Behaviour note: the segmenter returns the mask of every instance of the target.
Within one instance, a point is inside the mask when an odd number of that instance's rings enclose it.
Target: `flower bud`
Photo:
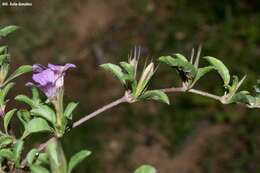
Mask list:
[[[154,73],[154,64],[152,61],[143,71],[137,86],[136,90],[134,94],[135,98],[136,98],[141,95],[142,91],[143,92],[147,85]]]

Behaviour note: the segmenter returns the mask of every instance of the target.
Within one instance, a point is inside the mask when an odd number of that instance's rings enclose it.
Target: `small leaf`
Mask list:
[[[31,115],[30,115],[29,111],[25,110],[19,110],[17,113],[17,115],[22,124],[23,124],[24,128],[26,128],[27,124],[30,120],[31,119]]]
[[[7,80],[5,81],[4,85],[17,77],[25,73],[31,72],[32,70],[32,66],[30,65],[24,65],[22,66],[21,66],[17,69],[16,70],[13,74],[9,76]]]
[[[154,100],[162,102],[168,104],[170,104],[168,96],[163,92],[159,90],[149,90],[151,91],[146,91],[140,98],[140,99],[145,100]]]
[[[39,165],[31,165],[30,168],[31,172],[34,173],[50,173],[47,169]]]
[[[72,120],[72,114],[76,107],[77,107],[78,103],[72,102],[70,102],[67,106],[64,112],[64,116],[71,120]]]
[[[10,90],[14,85],[14,83],[12,82],[10,83],[8,83],[4,88],[0,90],[0,103],[4,104],[5,98],[8,93]]]
[[[183,55],[181,54],[177,54],[179,53],[173,55],[175,56],[175,57],[185,62],[188,62],[187,58]]]
[[[35,102],[36,101],[40,100],[38,88],[37,90],[37,87],[32,86],[31,88],[32,90],[32,98]]]
[[[69,162],[68,169],[68,173],[71,173],[72,171],[76,166],[78,164],[81,162],[87,157],[91,154],[91,152],[87,150],[83,150],[79,152],[72,156],[72,157]]]
[[[40,153],[35,163],[36,164],[44,164],[48,165],[49,164],[49,160],[48,155],[47,153]]]
[[[14,148],[14,155],[16,164],[18,167],[21,158],[22,148],[23,150],[24,141],[20,140],[19,140],[15,143]]]
[[[223,62],[218,59],[214,58],[215,57],[205,56],[207,57],[203,57],[212,65],[213,65],[218,72],[219,74],[222,78],[225,86],[229,86],[228,85],[230,81],[230,76],[228,68],[225,66]]]
[[[0,54],[1,54],[7,51],[7,46],[0,46]]]
[[[38,153],[39,155],[39,151],[36,149],[32,149],[31,151],[30,149],[30,153],[29,151],[26,157],[27,162],[31,165],[32,163],[33,165],[33,161],[34,162],[37,155]]]
[[[11,136],[5,135],[1,135],[0,138],[0,148],[1,148],[5,147],[13,142],[13,138]]]
[[[49,106],[45,105],[41,105],[36,108],[33,108],[31,111],[32,114],[38,116],[39,116],[51,122],[52,124],[53,122],[53,126],[56,122],[56,115],[55,113]]]
[[[255,98],[253,96],[252,97],[248,91],[241,91],[237,93],[231,98],[230,103],[238,102],[246,104],[253,105],[255,104]]]
[[[7,26],[1,29],[0,32],[0,37],[4,37],[10,34],[11,33],[16,31],[19,27],[18,27],[14,25],[9,25],[11,26]]]
[[[5,114],[4,119],[4,128],[6,133],[8,133],[8,126],[10,122],[10,121],[14,114],[16,110],[17,109],[13,109],[11,110]]]
[[[215,68],[213,66],[209,66],[207,67],[199,68],[196,75],[195,79],[193,80],[193,84],[194,84],[201,78],[206,74]]]
[[[31,106],[32,107],[34,107],[34,101],[32,99],[25,95],[19,95],[15,97],[15,100],[18,101],[23,102]]]
[[[117,65],[109,63],[105,63],[107,64],[103,64],[99,66],[107,71],[111,72],[112,74],[113,75],[118,78],[123,85],[125,85],[124,77],[124,73],[123,73],[121,68]]]
[[[42,118],[34,118],[30,121],[29,121],[26,127],[25,133],[31,134],[29,133],[45,132],[49,131],[50,133],[52,130],[52,128],[48,125],[47,121]]]
[[[136,169],[134,173],[156,173],[157,172],[155,168],[153,166],[147,165],[142,165],[142,166],[137,169]]]
[[[178,71],[185,74],[182,74],[186,76],[184,77],[189,79],[195,77],[197,73],[197,69],[190,63],[187,60],[184,56],[180,56],[180,54],[175,54],[174,57],[170,56],[163,56],[159,58],[159,61],[163,62],[172,67],[177,68]],[[185,79],[182,77],[181,75],[182,79]]]
[[[132,79],[133,78],[135,77],[135,71],[134,66],[126,62],[120,62],[120,64],[129,75]]]
[[[0,157],[2,157],[6,158],[10,160],[14,160],[15,159],[14,154],[10,149],[1,149],[0,152]]]

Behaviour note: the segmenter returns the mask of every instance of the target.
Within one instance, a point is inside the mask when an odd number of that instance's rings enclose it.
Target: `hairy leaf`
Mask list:
[[[4,119],[4,128],[6,133],[8,133],[8,126],[10,122],[10,121],[14,114],[16,110],[17,109],[13,109],[11,110],[5,114]]]
[[[42,118],[34,118],[30,121],[29,121],[26,127],[26,132],[24,132],[29,134],[32,133],[43,132],[52,131],[52,128],[48,125],[47,121]]]
[[[72,120],[72,114],[76,107],[77,107],[78,103],[72,102],[70,102],[67,106],[64,112],[64,116],[71,120]]]
[[[141,166],[137,169],[136,169],[134,173],[156,173],[157,172],[155,168],[153,166],[147,165],[143,165]]]
[[[170,104],[168,96],[163,92],[159,90],[149,90],[151,91],[146,91],[145,93],[141,95],[140,99],[143,100],[154,100],[162,102],[168,104]]]
[[[39,153],[40,152],[36,149],[31,149],[33,150],[30,150],[26,156],[26,159],[27,161],[30,165],[33,164],[34,160],[35,162],[36,157]]]
[[[124,74],[122,71],[122,69],[117,65],[109,63],[105,63],[107,64],[103,64],[99,66],[107,71],[111,72],[112,74],[113,75],[120,80],[120,82],[124,85],[125,85]]]
[[[34,115],[39,116],[49,121],[53,124],[57,123],[56,122],[56,115],[55,113],[49,106],[45,105],[41,105],[37,107],[32,109],[31,112]]]
[[[215,67],[215,69],[216,69],[223,80],[225,86],[229,86],[228,85],[230,81],[230,74],[228,69],[224,64],[223,62],[216,58],[208,56],[207,56],[205,57],[204,57],[211,65]]]
[[[207,67],[199,68],[195,78],[193,81],[194,84],[206,74],[215,68],[213,66],[209,66]]]
[[[50,173],[47,169],[39,165],[31,165],[30,168],[31,172],[34,173]]]
[[[87,150],[83,150],[79,152],[72,156],[72,157],[69,162],[68,169],[68,173],[71,173],[74,168],[87,157],[91,154],[91,152]]]
[[[18,101],[23,102],[27,104],[32,107],[34,107],[34,101],[32,99],[25,95],[19,95],[15,97],[15,100]]]
[[[11,136],[7,135],[1,135],[0,138],[0,148],[1,148],[5,147],[13,142],[13,138]]]
[[[0,32],[0,37],[5,37],[13,32],[14,32],[20,27],[13,25],[9,25],[11,26],[7,26],[1,29]]]
[[[31,72],[32,70],[32,66],[30,65],[25,65],[21,66],[15,70],[15,72],[9,76],[7,80],[6,80],[4,84],[8,83],[9,82],[19,76],[25,73]]]

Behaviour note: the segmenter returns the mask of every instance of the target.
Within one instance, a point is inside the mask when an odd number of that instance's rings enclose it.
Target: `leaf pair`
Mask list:
[[[190,62],[189,62],[186,57],[180,54],[175,54],[172,56],[163,56],[159,58],[159,61],[164,63],[176,69],[180,76],[186,88],[189,89],[193,87],[197,81],[210,71],[214,69],[213,66],[209,66],[201,68],[198,67],[199,59],[199,52],[198,55],[193,65],[192,59],[193,59],[192,57]]]
[[[142,72],[142,73],[139,80],[137,78],[137,67],[138,61],[135,57],[134,59],[129,59],[129,62],[122,62],[120,63],[121,67],[117,65],[109,63],[103,64],[100,66],[104,69],[112,73],[112,75],[119,79],[119,80],[126,90],[130,90],[131,92],[132,98],[132,102],[135,102],[141,100],[154,100],[162,102],[169,104],[169,100],[166,94],[163,92],[159,90],[153,90],[147,91],[148,86],[151,79],[154,74],[155,70],[154,69],[154,63],[151,62],[150,64],[146,66]]]

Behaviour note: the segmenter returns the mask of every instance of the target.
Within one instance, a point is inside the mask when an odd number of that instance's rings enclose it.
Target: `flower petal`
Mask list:
[[[47,68],[40,64],[35,64],[31,67],[33,68],[33,72],[38,73],[43,71]]]
[[[55,81],[55,75],[53,71],[49,69],[47,69],[39,73],[35,74],[33,74],[33,77],[32,77],[34,81],[42,86],[47,85],[49,83],[54,83]]]

